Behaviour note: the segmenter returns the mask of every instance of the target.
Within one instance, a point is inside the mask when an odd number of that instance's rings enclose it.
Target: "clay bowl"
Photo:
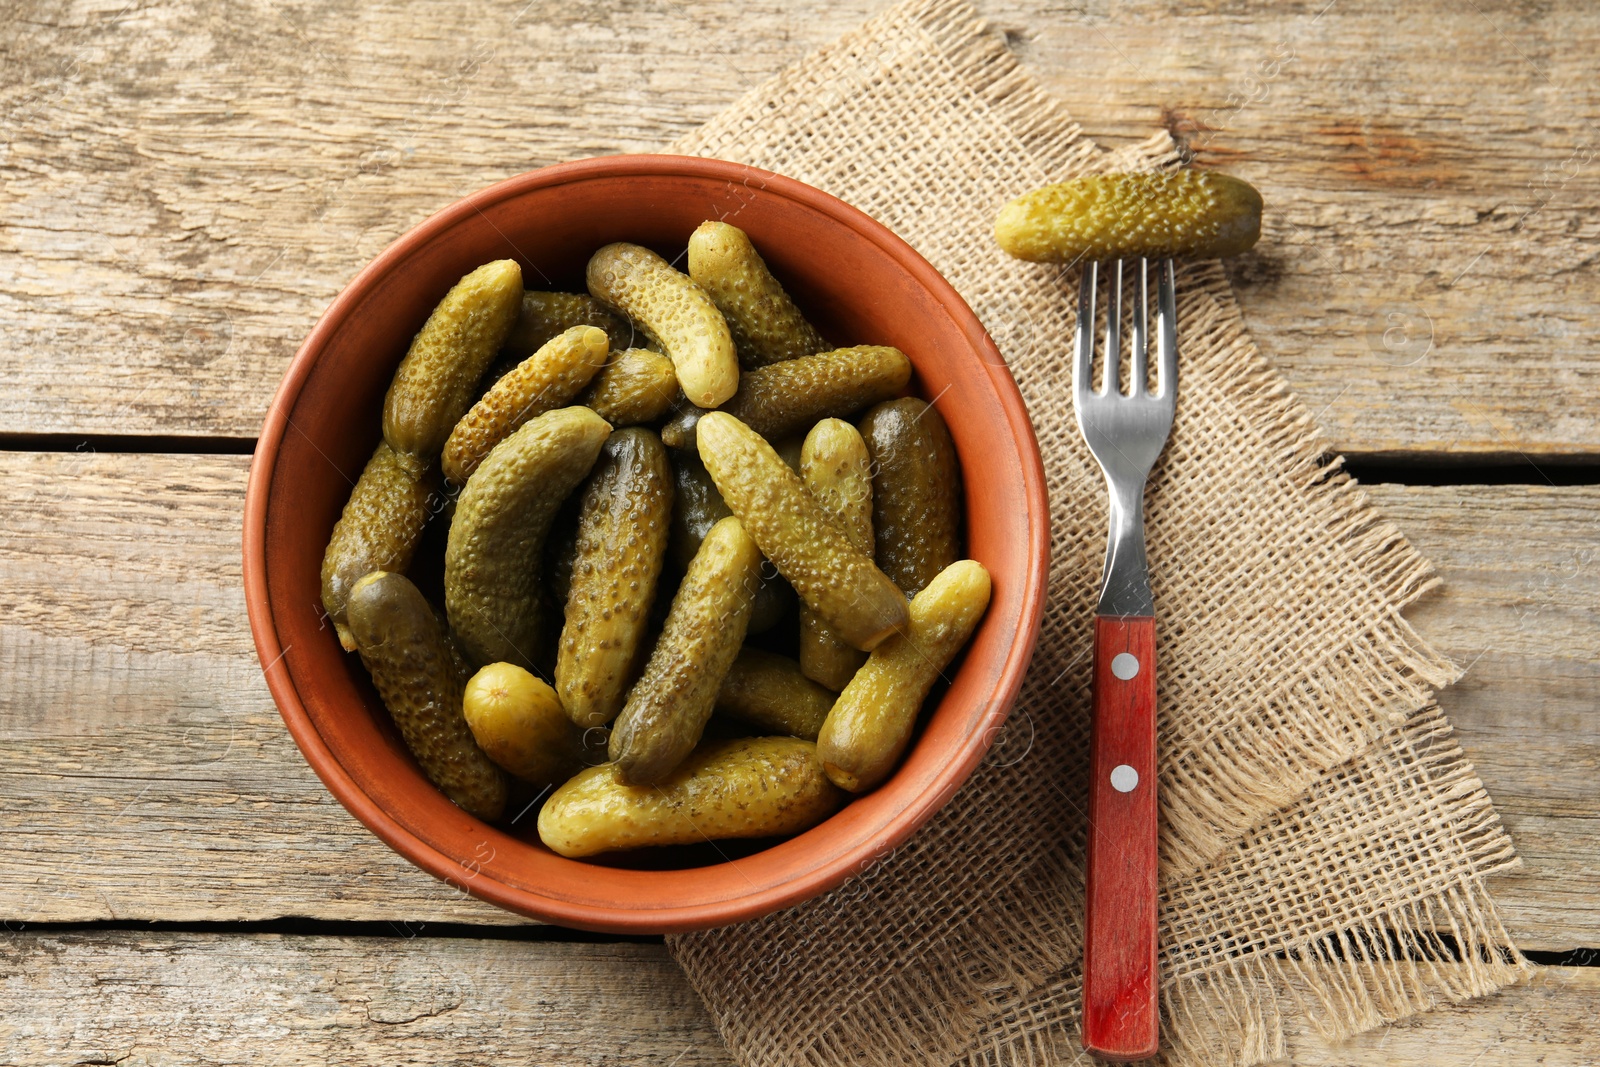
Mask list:
[[[1045,592],[1048,548],[1046,491],[1037,445],[1019,393],[984,327],[949,283],[909,246],[864,213],[795,180],[717,160],[641,155],[591,159],[553,166],[502,182],[448,207],[398,240],[366,267],[333,302],[294,358],[266,419],[251,468],[244,527],[244,577],[249,618],[270,689],[297,744],[330,791],[375,834],[418,866],[479,898],[539,919],[594,930],[634,933],[680,932],[753,918],[824,892],[871,864],[929,819],[974,769],[1010,711],[1035,645]],[[799,303],[836,344],[892,343],[915,363],[914,393],[938,401],[965,467],[969,552],[993,574],[993,603],[903,765],[891,780],[809,832],[778,842],[727,842],[610,864],[567,860],[544,849],[533,830],[536,810],[508,830],[481,822],[453,805],[427,782],[404,749],[355,656],[342,653],[319,605],[319,569],[323,550],[355,478],[379,439],[381,401],[394,370],[431,307],[462,274],[488,260],[516,257],[529,287],[583,291],[583,267],[592,250],[615,240],[634,240],[675,258],[700,221],[723,217],[745,229]]]

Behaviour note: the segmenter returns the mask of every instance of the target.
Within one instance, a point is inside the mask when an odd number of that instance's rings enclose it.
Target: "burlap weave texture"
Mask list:
[[[1497,922],[1481,877],[1515,859],[1482,790],[1428,703],[1454,670],[1411,631],[1400,611],[1432,584],[1430,568],[1324,455],[1311,419],[1248,340],[1224,274],[1212,263],[1179,272],[1181,387],[1175,431],[1147,492],[1147,525],[1160,627],[1164,1039],[1174,1062],[1251,1063],[1283,1053],[1286,1032],[1303,1025],[1339,1035],[1422,1009],[1436,997],[1478,995],[1515,978],[1522,964]],[[731,159],[793,176],[839,196],[888,224],[949,277],[994,335],[1023,393],[1038,434],[1051,494],[1051,592],[1038,651],[1007,731],[974,777],[919,835],[832,894],[764,920],[669,941],[741,1064],[1048,1062],[1074,1055],[1087,732],[1089,635],[1106,522],[1103,484],[1071,417],[1069,358],[1076,275],[1006,259],[989,231],[998,206],[1028,188],[1093,170],[1170,166],[1176,153],[1165,135],[1115,154],[1098,150],[961,2],[918,0],[891,9],[744,98],[672,150]],[[1336,818],[1351,832],[1330,836],[1317,827]]]

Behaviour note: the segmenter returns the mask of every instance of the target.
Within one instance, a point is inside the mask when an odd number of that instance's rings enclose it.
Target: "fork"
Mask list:
[[[1094,630],[1091,762],[1082,1033],[1084,1049],[1103,1058],[1126,1061],[1152,1056],[1158,1047],[1157,932],[1156,661],[1154,604],[1149,584],[1143,524],[1143,494],[1149,471],[1167,441],[1174,417],[1177,382],[1175,283],[1172,260],[1157,262],[1158,393],[1149,390],[1149,259],[1134,263],[1129,395],[1119,390],[1123,260],[1111,264],[1102,388],[1091,384],[1099,264],[1087,263],[1082,274],[1075,342],[1074,403],[1080,430],[1104,473],[1109,493],[1110,527]]]

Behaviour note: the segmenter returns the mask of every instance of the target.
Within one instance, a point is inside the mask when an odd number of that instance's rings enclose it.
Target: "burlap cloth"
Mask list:
[[[1486,795],[1430,698],[1456,671],[1414,633],[1400,612],[1433,583],[1428,565],[1326,456],[1312,419],[1250,342],[1222,270],[1210,263],[1179,272],[1181,386],[1175,430],[1147,491],[1147,525],[1159,622],[1163,1048],[1169,1063],[1249,1064],[1283,1056],[1294,1032],[1340,1036],[1513,982],[1526,966],[1501,927],[1482,879],[1517,862]],[[1069,369],[1076,274],[1012,261],[998,252],[989,228],[999,206],[1026,189],[1097,169],[1161,167],[1176,156],[1166,135],[1114,154],[1094,146],[963,2],[918,0],[895,7],[751,93],[671,150],[741,161],[796,177],[841,197],[893,227],[951,280],[994,334],[1030,408],[1048,474],[1053,530],[1049,604],[1033,665],[1009,726],[984,764],[929,826],[833,893],[766,919],[668,941],[741,1065],[1046,1063],[1076,1059],[1091,619],[1107,526],[1103,483],[1072,419]]]

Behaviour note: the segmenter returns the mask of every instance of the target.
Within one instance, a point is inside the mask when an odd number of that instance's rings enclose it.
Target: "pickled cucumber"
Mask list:
[[[669,410],[682,396],[671,360],[659,353],[638,347],[616,352],[575,402],[593,409],[615,427],[654,422]]]
[[[826,419],[817,423],[804,440],[799,467],[802,482],[826,513],[842,527],[856,549],[869,556],[874,552],[872,519],[871,460],[859,431],[840,419]],[[866,660],[866,654],[839,639],[829,625],[810,607],[801,606],[799,662],[805,676],[838,693]]]
[[[574,858],[653,845],[691,844],[711,840],[796,834],[817,824],[837,810],[844,797],[823,774],[813,743],[795,737],[740,738],[708,743],[690,755],[674,773],[652,786],[626,784],[610,763],[583,770],[554,792],[538,814],[540,840],[559,855]]]
[[[1003,250],[1016,258],[1043,262],[1174,257],[1216,258],[1240,254],[1253,246],[1259,238],[1263,201],[1258,191],[1240,179],[1210,171],[1177,169],[1146,173],[1093,175],[1045,187],[1021,196],[1001,209],[995,223],[995,237]]]
[[[814,740],[834,702],[835,694],[805,676],[799,663],[790,658],[750,647],[740,651],[722,684],[715,702],[715,710],[770,732]]]
[[[503,344],[501,357],[520,362],[558,335],[577,326],[592,326],[606,331],[611,349],[623,350],[638,342],[639,338],[630,322],[587,294],[537,291],[525,291],[522,296],[518,315]]]
[[[477,744],[489,758],[510,774],[535,785],[558,785],[583,765],[582,733],[568,720],[554,689],[516,664],[492,663],[475,672],[466,685],[463,697],[463,716]]]
[[[636,427],[615,432],[606,443],[582,497],[579,527],[555,675],[561,705],[572,722],[585,728],[612,721],[621,709],[653,601],[667,545],[673,497],[673,480],[664,446],[651,430]]]
[[[430,604],[405,576],[378,571],[362,578],[349,593],[348,622],[361,658],[404,741],[426,776],[459,807],[490,822],[503,814],[508,787],[501,771],[477,745],[462,713],[464,677],[449,649],[447,632],[441,627]]]
[[[680,452],[674,456],[672,465],[675,489],[670,546],[673,561],[680,570],[686,570],[705,536],[716,523],[732,514],[696,453]],[[768,631],[790,616],[795,606],[794,591],[783,577],[764,567],[764,572],[755,596],[748,632],[756,635]]]
[[[620,776],[630,784],[658,784],[673,771],[699,740],[720,688],[745,637],[762,554],[736,518],[729,517],[716,524],[704,540],[675,596],[662,632],[638,682],[632,688],[611,732],[609,752]]]
[[[606,333],[597,327],[577,325],[557,335],[496,382],[453,427],[443,448],[442,472],[454,485],[462,485],[494,446],[532,418],[569,403],[590,382],[607,360],[610,348]]]
[[[445,599],[449,620],[471,660],[478,665],[503,661],[532,669],[545,635],[546,600],[542,594],[542,546],[561,503],[587,475],[612,427],[588,408],[570,407],[541,414],[495,446],[462,490],[448,537],[445,558]]]
[[[871,457],[873,469],[872,495],[877,564],[908,595],[914,596],[945,568],[961,557],[962,491],[959,462],[946,425],[936,409],[917,398],[904,398],[875,406],[859,425]]]
[[[907,620],[906,597],[866,554],[855,548],[841,526],[827,515],[800,480],[764,439],[731,415],[716,411],[701,418],[698,428],[699,455],[729,508],[804,602],[827,621],[844,642],[868,652]]]
[[[688,241],[687,262],[689,276],[707,292],[726,319],[742,368],[751,369],[825,350],[829,346],[798,309],[764,263],[745,231],[725,222],[707,221],[697,228]]]
[[[521,267],[513,260],[500,260],[483,265],[462,278],[437,305],[415,338],[394,376],[384,401],[383,436],[394,449],[429,460],[436,459],[455,424],[469,410],[479,381],[511,329],[522,301]]]
[[[847,415],[899,393],[910,379],[911,363],[899,349],[886,346],[855,346],[788,360],[742,374],[737,393],[720,408],[772,442],[807,430],[820,418]],[[662,429],[662,438],[670,447],[694,449],[695,424],[705,411],[688,405]]]
[[[909,628],[880,645],[840,695],[819,732],[818,750],[829,778],[843,789],[857,793],[869,790],[888,777],[898,763],[912,733],[921,705],[942,671],[965,644],[989,604],[991,585],[987,571],[977,562],[962,559],[944,570],[911,601]]]
[[[639,245],[618,243],[604,246],[591,257],[587,270],[588,288],[594,297],[628,316],[648,333],[671,359],[685,396],[697,405],[713,409],[728,400],[738,387],[739,366],[725,319],[705,291],[655,253]]]
[[[427,520],[443,498],[438,495],[437,475],[431,464],[411,455],[396,451],[381,440],[362,472],[335,525],[321,567],[321,600],[345,651],[355,650],[354,640],[346,623],[346,605],[351,587],[360,579],[373,571],[404,571],[409,567]]]

